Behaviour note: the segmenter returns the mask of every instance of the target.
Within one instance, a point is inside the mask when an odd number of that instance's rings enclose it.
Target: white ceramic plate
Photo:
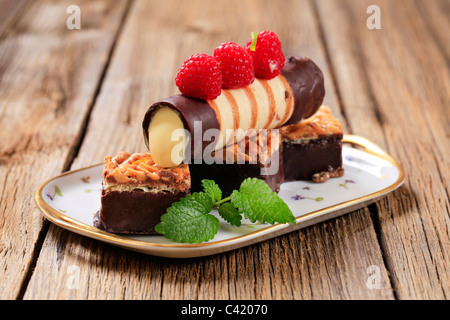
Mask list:
[[[177,243],[158,235],[144,236],[129,236],[112,234],[93,227],[93,216],[100,208],[101,183],[103,164],[97,165],[82,169],[65,173],[42,184],[35,193],[35,200],[47,219],[59,226],[80,234],[121,247],[148,254],[167,257],[185,258],[210,255],[235,249],[281,235],[355,210],[371,203],[397,188],[404,182],[404,173],[399,164],[389,155],[369,141],[361,137],[346,135],[343,142],[361,147],[359,149],[343,145],[343,162],[345,173],[343,177],[330,179],[325,183],[319,184],[307,181],[296,181],[282,184],[279,194],[289,206],[296,217],[296,225],[282,224],[255,224],[245,221],[241,227],[234,227],[225,222],[215,213],[222,223],[216,238],[202,244],[187,244]]]

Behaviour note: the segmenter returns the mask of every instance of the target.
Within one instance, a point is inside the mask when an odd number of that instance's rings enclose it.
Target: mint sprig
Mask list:
[[[237,227],[241,226],[242,215],[252,222],[267,223],[285,223],[296,224],[295,218],[286,203],[262,180],[255,178],[247,178],[242,183],[239,190],[234,190],[229,197],[222,199],[222,192],[219,186],[212,180],[202,180],[203,192],[197,192],[187,196],[172,204],[161,218],[161,222],[154,228],[157,232],[174,241],[185,243],[199,243],[211,240],[217,233],[220,225],[218,218],[211,213],[213,208],[217,208],[220,216],[230,224]]]

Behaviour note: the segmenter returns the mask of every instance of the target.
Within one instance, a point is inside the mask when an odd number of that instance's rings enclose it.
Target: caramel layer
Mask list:
[[[121,152],[113,157],[109,156],[105,157],[104,164],[103,177],[104,187],[112,187],[112,185],[134,185],[183,192],[190,188],[190,172],[187,164],[182,164],[176,167],[170,168],[162,168],[156,165],[149,153],[136,153],[132,155],[127,152]]]
[[[321,106],[317,112],[312,116],[298,123],[281,127],[280,132],[283,140],[290,140],[292,141],[306,139],[316,139],[323,136],[333,135],[336,134],[341,135],[343,134],[342,127],[338,119],[333,116],[329,107],[327,106]]]

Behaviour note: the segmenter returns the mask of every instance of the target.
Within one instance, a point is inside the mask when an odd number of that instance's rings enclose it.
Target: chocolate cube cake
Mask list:
[[[192,163],[190,166],[192,192],[197,192],[203,190],[201,183],[202,179],[213,179],[220,187],[224,197],[229,196],[233,190],[239,189],[240,185],[245,179],[250,177],[264,180],[274,192],[278,192],[284,177],[283,173],[282,158],[282,150],[281,139],[277,130],[262,130],[260,134],[248,137],[235,144],[219,150],[213,153],[212,157],[213,163],[209,163],[204,158],[200,164]]]
[[[190,174],[188,166],[184,164],[173,168],[162,168],[156,165],[149,153],[137,153],[132,155],[126,152],[122,152],[113,157],[106,157],[104,163],[101,202],[101,208],[94,218],[94,226],[107,232],[126,234],[157,234],[153,228],[160,222],[160,218],[172,204],[188,194],[190,189]]]
[[[283,149],[283,155],[284,177],[285,181],[304,180],[312,180],[319,183],[327,181],[330,178],[343,176],[344,172],[342,165],[342,143],[343,133],[341,124],[332,114],[328,106],[321,106],[313,116],[298,123],[279,128],[282,139]]]

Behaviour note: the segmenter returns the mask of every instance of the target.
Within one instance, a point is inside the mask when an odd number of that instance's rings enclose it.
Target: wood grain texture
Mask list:
[[[5,37],[4,30],[9,26],[15,22],[21,16],[21,12],[28,2],[28,0],[3,0],[0,4],[0,36]]]
[[[365,21],[368,16],[363,14],[371,1],[356,1],[350,6],[346,1],[316,1],[326,36],[326,42],[349,125],[354,133],[369,137],[387,150],[403,164],[407,174],[407,182],[402,188],[377,204],[381,244],[397,297],[401,299],[448,299],[450,279],[449,189],[450,151],[449,145],[450,133],[449,103],[450,81],[448,62],[448,31],[448,19],[438,19],[444,12],[448,12],[448,2],[438,1],[423,3],[408,1],[378,1],[382,15],[382,30],[370,30],[365,27]]]
[[[76,235],[52,225],[48,232],[31,278],[24,295],[24,299],[363,299],[390,299],[394,297],[368,208],[340,218],[248,247],[214,256],[194,259],[166,259],[133,253]],[[145,150],[140,126],[146,108],[154,101],[168,96],[177,92],[173,80],[180,65],[189,55],[199,52],[212,53],[213,49],[223,41],[231,40],[245,45],[251,31],[268,29],[276,31],[280,36],[287,54],[310,56],[324,70],[327,81],[327,102],[345,125],[346,119],[342,117],[330,74],[315,14],[309,1],[289,1],[269,2],[262,8],[257,1],[134,1],[119,39],[93,111],[79,152],[71,167],[73,169],[100,162],[104,156],[123,150],[133,152]],[[374,290],[367,286],[369,266],[376,266],[380,269],[381,288]],[[71,284],[74,270],[79,272],[78,285],[74,288]]]
[[[86,30],[81,32],[68,30],[66,26],[66,8],[74,2],[30,1],[21,11],[20,16],[4,27],[0,43],[0,212],[0,298],[5,299],[15,299],[20,293],[34,255],[38,255],[40,233],[46,231],[42,213],[36,209],[33,199],[33,193],[41,183],[62,171],[81,136],[82,127],[92,103],[94,95],[114,39],[124,8],[122,4],[109,9],[106,1],[84,1],[79,3],[84,5],[84,26]]]
[[[309,0],[157,1],[139,0],[49,1],[3,0],[0,6],[0,299],[9,299],[384,299],[448,299],[450,295],[450,147],[450,32],[450,3],[446,0],[378,0]],[[244,248],[212,256],[192,259],[168,259],[144,255],[101,243],[65,230],[45,221],[33,202],[33,193],[41,183],[67,169],[75,169],[104,161],[103,157],[123,150],[134,152],[145,150],[140,126],[146,108],[156,100],[178,93],[173,80],[180,65],[189,55],[200,52],[211,53],[219,43],[230,40],[245,45],[251,31],[273,30],[279,35],[286,55],[310,56],[324,72],[326,87],[325,101],[342,123],[346,132],[361,135],[375,142],[399,160],[406,170],[407,178],[405,185],[377,203],[344,216]],[[382,29],[370,31],[366,26],[367,6],[376,4],[381,8]],[[68,30],[66,7],[79,4],[82,14],[82,30]],[[372,289],[369,282],[374,271],[380,274],[379,288]]]

